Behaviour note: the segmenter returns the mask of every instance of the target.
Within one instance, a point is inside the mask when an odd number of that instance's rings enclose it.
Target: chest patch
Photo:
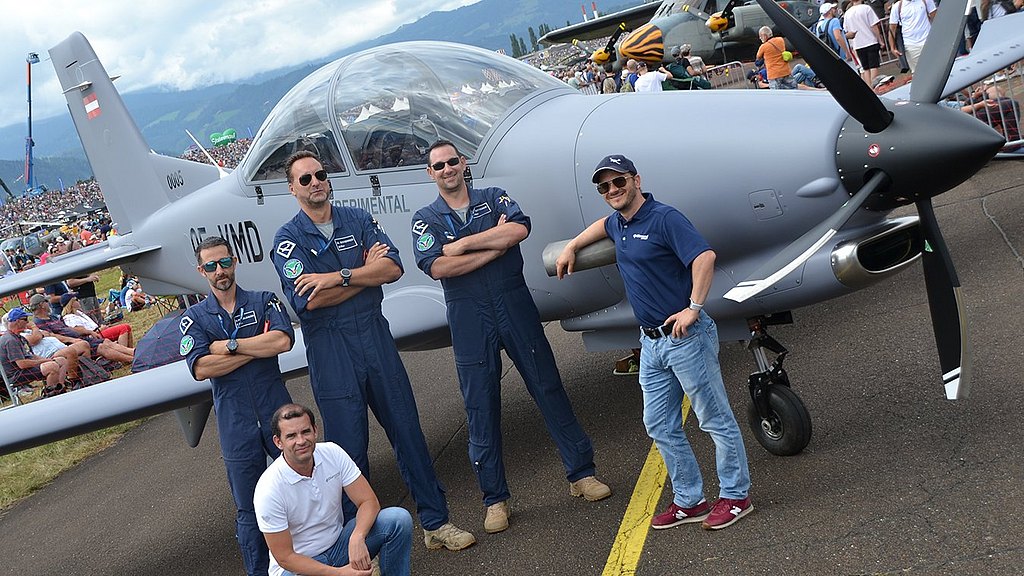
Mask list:
[[[243,328],[257,323],[257,319],[256,312],[253,310],[246,311],[243,307],[234,313],[233,320],[236,328]]]
[[[334,243],[336,250],[340,252],[352,249],[358,247],[358,243],[354,237],[354,235],[350,235],[342,238],[338,238],[334,239]]]
[[[472,212],[472,217],[477,218],[487,214],[491,214],[491,208],[488,203],[483,203],[473,207]]]

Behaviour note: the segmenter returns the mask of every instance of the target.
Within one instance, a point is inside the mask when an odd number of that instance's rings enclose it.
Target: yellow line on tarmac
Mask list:
[[[650,526],[650,521],[656,509],[666,482],[667,472],[663,459],[653,442],[645,463],[641,471],[601,576],[634,576]],[[684,424],[690,411],[690,403],[688,397],[684,397],[682,408]]]

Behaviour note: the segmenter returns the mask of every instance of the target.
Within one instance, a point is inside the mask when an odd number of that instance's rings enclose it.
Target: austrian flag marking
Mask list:
[[[101,114],[101,109],[95,94],[91,94],[83,98],[83,102],[85,110],[89,119],[93,119],[97,117]]]

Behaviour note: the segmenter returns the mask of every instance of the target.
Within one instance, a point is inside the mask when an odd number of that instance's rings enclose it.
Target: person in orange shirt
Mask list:
[[[764,26],[759,29],[758,34],[762,44],[759,48],[756,57],[755,64],[759,66],[763,64],[766,69],[769,88],[774,89],[797,89],[798,85],[793,77],[789,64],[784,58],[782,53],[786,51],[785,42],[782,37],[774,37],[771,28]]]

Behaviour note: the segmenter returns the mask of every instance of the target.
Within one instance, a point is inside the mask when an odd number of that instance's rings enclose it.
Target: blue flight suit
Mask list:
[[[456,365],[466,409],[469,429],[469,455],[487,506],[506,500],[510,497],[502,455],[500,390],[501,366],[500,348],[504,348],[518,369],[543,416],[548,430],[557,445],[569,482],[594,475],[593,448],[590,440],[579,424],[563,386],[550,345],[545,336],[538,312],[522,273],[523,261],[519,245],[514,245],[498,258],[476,270],[460,276],[442,279]],[[497,188],[472,189],[468,190],[470,202],[465,224],[440,196],[431,204],[415,213],[412,230],[417,264],[429,277],[433,261],[442,254],[443,245],[469,235],[485,231],[495,226],[501,216],[530,228],[530,220],[504,190]]]
[[[268,358],[257,358],[227,374],[211,379],[221,450],[236,508],[236,534],[248,575],[267,574],[269,567],[269,550],[256,521],[253,499],[256,484],[267,465],[267,457],[276,458],[280,453],[272,440],[271,417],[277,408],[292,401],[281,376],[278,357]],[[236,309],[231,315],[221,307],[212,293],[203,301],[185,311],[178,325],[182,335],[178,351],[185,359],[194,378],[196,360],[209,354],[209,345],[215,341],[253,337],[271,330],[283,331],[294,343],[294,332],[287,312],[274,292],[248,291],[236,286]]]
[[[332,207],[334,231],[329,242],[302,210],[278,230],[274,240],[273,261],[287,298],[298,315],[305,342],[311,384],[323,421],[324,439],[338,444],[352,457],[365,477],[369,478],[367,405],[383,428],[395,453],[400,473],[416,502],[421,525],[427,530],[435,530],[448,522],[448,509],[443,486],[437,478],[422,430],[410,381],[381,308],[383,290],[379,287],[365,287],[353,297],[337,305],[316,309],[307,309],[308,297],[294,293],[294,280],[303,273],[339,273],[341,268],[355,269],[363,266],[367,250],[378,242],[390,246],[388,257],[402,268],[398,252],[388,237],[367,211],[358,208]],[[346,518],[355,518],[356,508],[346,496],[343,500]]]

